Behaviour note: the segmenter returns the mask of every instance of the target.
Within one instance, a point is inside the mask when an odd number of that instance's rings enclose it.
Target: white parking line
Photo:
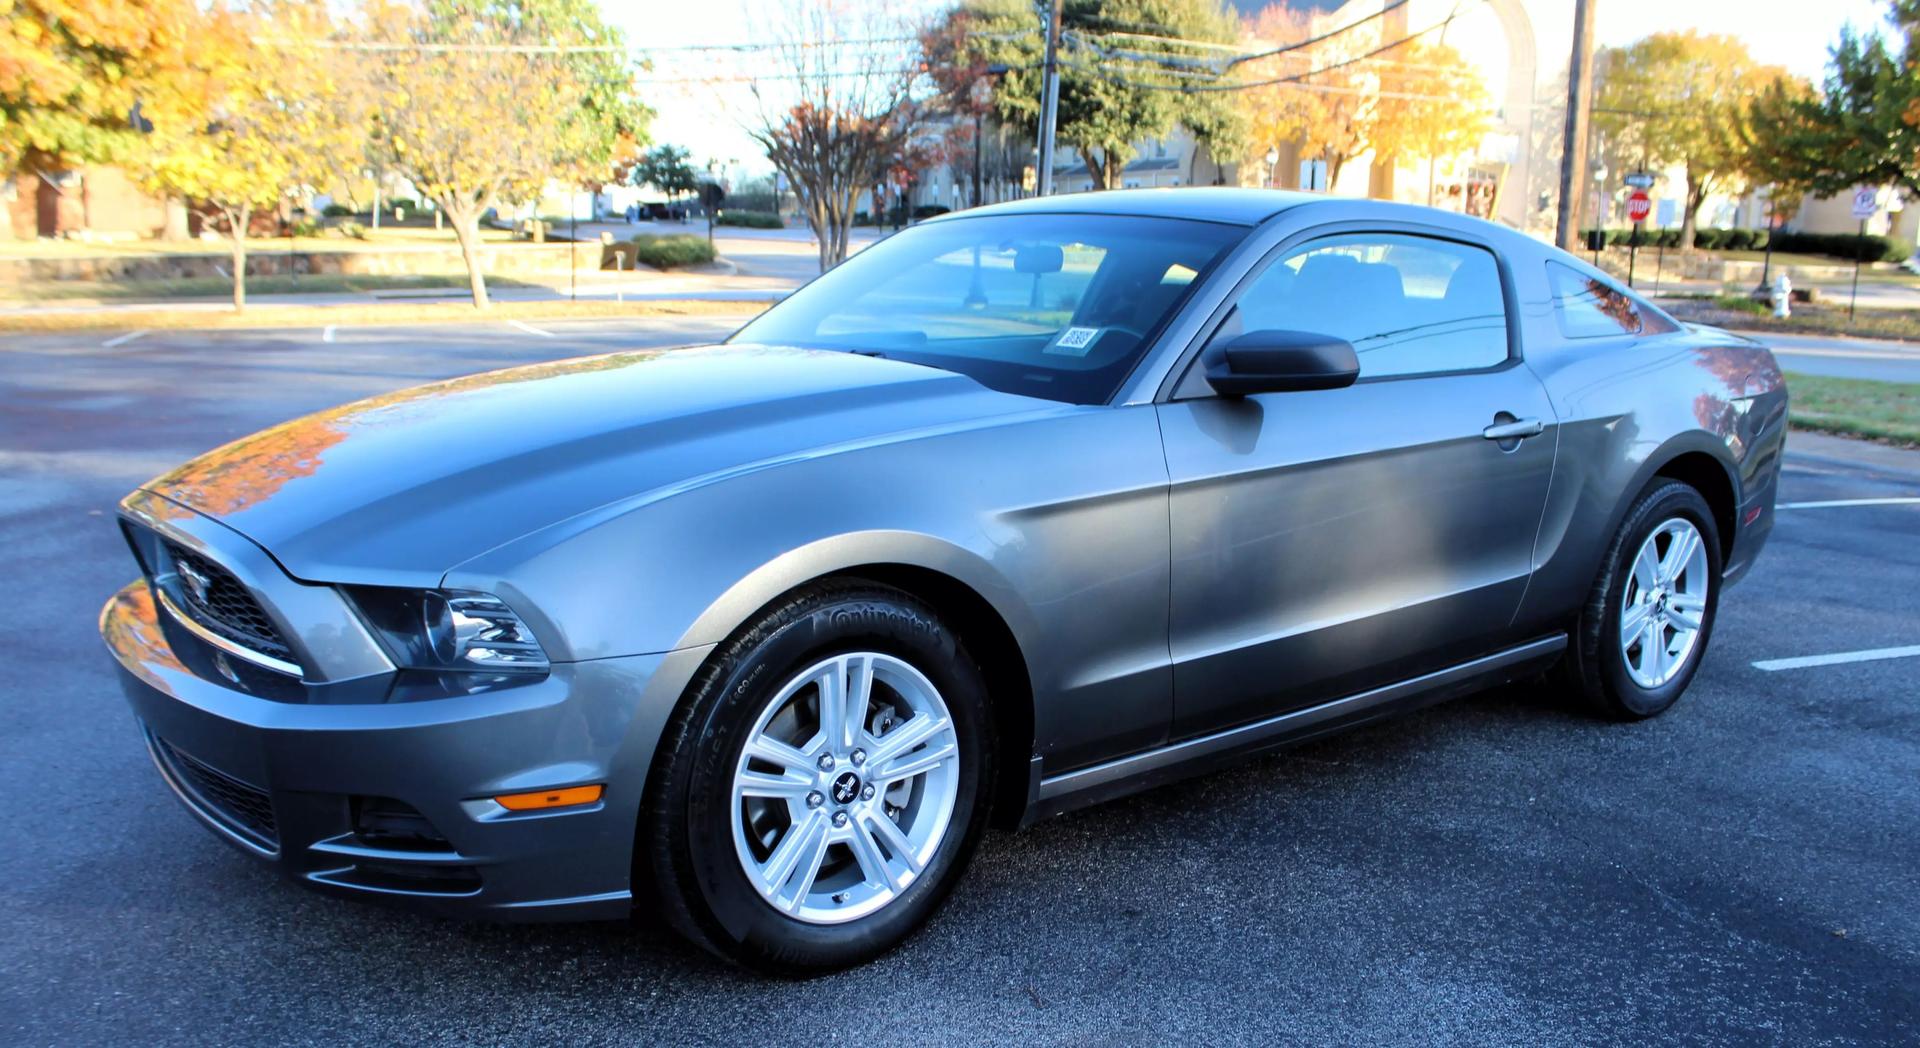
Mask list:
[[[1860,662],[1916,657],[1920,657],[1920,645],[1819,655],[1756,661],[1751,665],[1763,671],[1777,671]]]
[[[323,328],[323,334],[322,339],[324,343],[333,343],[335,340],[335,331],[336,329],[334,325],[328,325]]]
[[[106,341],[101,344],[103,348],[113,348],[133,341],[147,334],[147,330],[137,330]]]
[[[540,337],[552,338],[556,337],[553,333],[517,320],[510,320],[505,323],[518,329]]]
[[[1783,503],[1779,505],[1779,509],[1800,509],[1835,508],[1890,505],[1920,505],[1920,497],[1888,497]]]

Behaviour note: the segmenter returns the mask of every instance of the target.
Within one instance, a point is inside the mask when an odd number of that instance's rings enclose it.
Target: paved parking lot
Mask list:
[[[723,319],[539,324],[545,335],[507,326],[282,332],[156,333],[104,348],[108,335],[0,338],[0,575],[16,592],[0,625],[0,762],[10,794],[0,862],[0,1040],[9,1043],[919,1043],[1046,1042],[1913,1043],[1920,1039],[1920,658],[1763,670],[1755,662],[1920,644],[1920,504],[1782,508],[1774,541],[1750,579],[1727,595],[1710,655],[1686,700],[1666,718],[1629,727],[1591,721],[1535,686],[1505,689],[988,840],[973,871],[929,929],[874,966],[806,983],[764,982],[723,968],[646,927],[464,925],[311,895],[262,871],[202,830],[165,791],[145,757],[92,624],[101,601],[133,573],[110,510],[128,488],[198,451],[307,410],[425,380],[528,360],[709,337],[731,326]],[[1920,458],[1796,437],[1783,495],[1793,503],[1920,497]]]

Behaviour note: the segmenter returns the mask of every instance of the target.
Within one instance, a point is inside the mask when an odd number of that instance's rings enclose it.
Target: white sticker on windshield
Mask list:
[[[1086,356],[1095,340],[1100,333],[1100,329],[1093,327],[1070,327],[1063,330],[1056,340],[1043,351],[1047,353],[1082,357]]]

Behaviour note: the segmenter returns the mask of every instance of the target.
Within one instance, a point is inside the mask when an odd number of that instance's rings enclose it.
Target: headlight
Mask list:
[[[396,656],[396,663],[404,668],[430,670],[547,670],[550,662],[525,622],[504,602],[490,594],[468,591],[418,591],[379,587],[347,587],[348,595]]]

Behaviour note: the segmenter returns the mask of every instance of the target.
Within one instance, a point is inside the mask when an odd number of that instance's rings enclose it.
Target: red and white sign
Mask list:
[[[1628,197],[1626,206],[1628,219],[1635,224],[1645,221],[1651,212],[1651,201],[1649,195],[1643,191],[1637,190]]]

